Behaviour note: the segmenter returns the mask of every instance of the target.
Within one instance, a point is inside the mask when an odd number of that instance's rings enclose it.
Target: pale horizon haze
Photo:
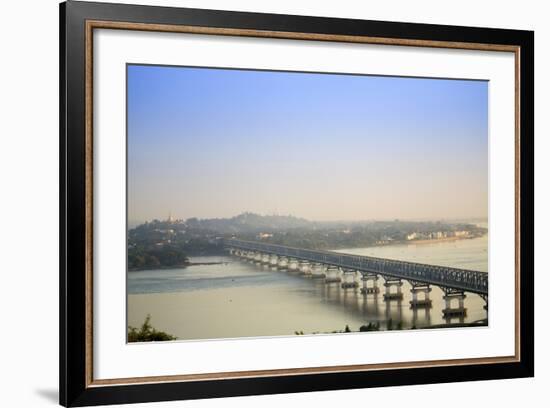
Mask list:
[[[170,214],[175,218],[225,218],[248,212],[297,216],[312,220],[440,219],[488,218],[488,81],[390,77],[135,65],[128,65],[128,221],[133,224],[153,219],[164,219]]]

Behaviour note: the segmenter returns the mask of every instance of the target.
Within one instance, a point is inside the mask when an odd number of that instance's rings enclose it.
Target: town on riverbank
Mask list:
[[[185,219],[175,219],[170,216],[164,220],[154,220],[140,224],[128,231],[128,270],[160,269],[190,266],[189,256],[224,255],[223,238],[236,238],[310,249],[335,250],[346,248],[361,248],[408,243],[419,244],[477,238],[487,234],[487,228],[480,226],[486,220],[462,221],[408,221],[402,220],[380,221],[340,221],[326,222],[312,221],[292,216],[270,215],[261,215],[250,213],[244,213],[231,218],[201,219],[193,218]]]

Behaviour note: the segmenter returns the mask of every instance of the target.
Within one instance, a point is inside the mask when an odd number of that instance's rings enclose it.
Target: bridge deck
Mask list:
[[[233,239],[226,239],[223,244],[228,248],[263,252],[279,256],[289,257],[341,267],[353,269],[363,272],[373,272],[384,276],[431,284],[445,288],[461,290],[488,296],[488,274],[484,272],[456,268],[380,258],[339,253],[328,251],[304,249],[258,242]]]

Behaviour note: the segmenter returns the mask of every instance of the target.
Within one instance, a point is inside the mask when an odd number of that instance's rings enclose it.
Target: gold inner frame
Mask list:
[[[189,381],[212,380],[325,373],[350,372],[428,367],[455,366],[477,364],[511,363],[520,361],[520,184],[520,46],[510,45],[386,38],[377,37],[322,34],[190,26],[91,20],[87,20],[85,31],[85,126],[85,214],[86,220],[85,231],[85,262],[86,308],[85,383],[86,387]],[[212,373],[105,379],[93,379],[93,372],[93,33],[93,29],[114,29],[138,31],[161,32],[285,39],[405,46],[507,52],[513,52],[515,57],[515,352],[513,356],[490,357],[369,364],[311,367]]]

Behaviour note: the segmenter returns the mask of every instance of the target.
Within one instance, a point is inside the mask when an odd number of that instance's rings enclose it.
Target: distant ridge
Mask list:
[[[286,230],[295,228],[312,227],[317,223],[304,219],[289,215],[262,215],[249,212],[246,212],[230,218],[220,218],[204,219],[190,218],[185,221],[188,227],[209,230],[214,230],[223,233],[256,232]]]

